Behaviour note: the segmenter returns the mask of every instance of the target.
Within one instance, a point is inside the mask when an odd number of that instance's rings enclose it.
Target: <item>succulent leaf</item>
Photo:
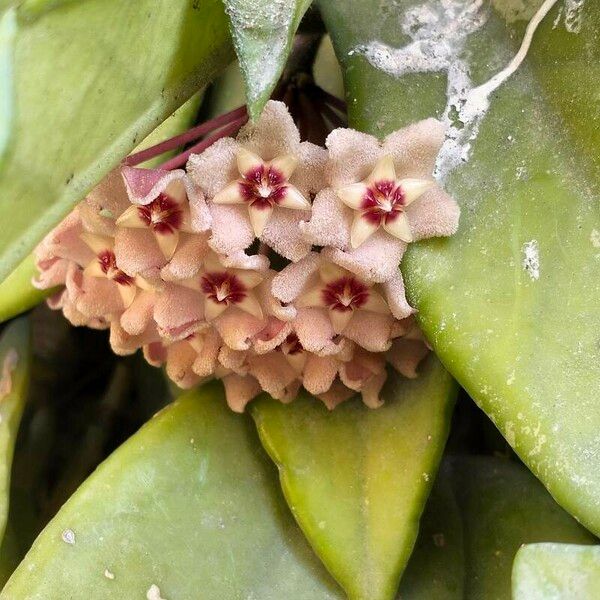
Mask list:
[[[269,0],[223,0],[230,20],[231,33],[246,87],[246,95],[249,112],[252,119],[257,119],[276,85],[285,65],[291,49],[294,35],[302,17],[313,0],[284,0],[276,2]]]
[[[29,320],[22,318],[11,322],[3,332],[0,338],[0,541],[4,535],[8,517],[11,470],[13,453],[20,422],[27,397],[31,367],[31,345]]]
[[[455,170],[439,164],[447,173],[446,187],[463,207],[459,233],[451,238],[413,245],[403,263],[409,299],[418,307],[420,323],[443,363],[496,424],[534,474],[540,478],[558,502],[594,532],[600,534],[600,454],[598,388],[600,365],[598,334],[600,327],[600,227],[597,122],[600,116],[593,92],[598,86],[600,5],[585,3],[577,31],[565,31],[564,16],[557,5],[543,21],[521,67],[490,96],[481,121],[465,119],[464,105],[447,103],[448,65],[406,63],[414,49],[441,39],[451,51],[447,61],[454,66],[449,83],[457,84],[456,73],[468,74],[486,82],[515,56],[531,12],[506,20],[509,11],[501,1],[475,21],[472,13],[450,14],[443,11],[457,8],[462,3],[430,3],[420,8],[410,0],[398,2],[321,2],[321,9],[344,68],[351,124],[380,136],[411,121],[447,111],[451,138],[464,142]],[[442,11],[435,26],[453,26],[437,39],[416,25],[426,7]],[[409,32],[426,40],[411,46]],[[416,16],[412,29],[397,24],[407,25]],[[575,84],[583,76],[587,85]],[[448,87],[451,96],[459,88]],[[385,46],[369,44],[375,39]],[[460,40],[447,36],[460,33]]]
[[[511,571],[513,559],[521,545],[549,541],[577,544],[594,544],[594,537],[585,530],[567,513],[561,509],[538,481],[524,468],[513,461],[485,456],[457,456],[446,459],[423,516],[418,540],[400,587],[399,597],[408,600],[431,598],[438,600],[481,599],[511,600]],[[595,596],[570,596],[590,599]],[[520,550],[517,556],[517,562],[524,551]],[[534,598],[524,595],[519,600]],[[583,546],[592,550],[594,546]]]
[[[545,600],[549,598],[560,600],[569,600],[575,598],[600,598],[600,546],[582,546],[573,544],[540,543],[524,545],[518,552],[513,566],[512,577],[513,600]]]
[[[367,408],[357,400],[347,401],[330,412],[319,402],[305,395],[287,406],[262,396],[251,407],[263,444],[279,468],[282,487],[289,506],[315,551],[352,599],[382,600],[394,597],[400,575],[407,562],[418,531],[418,521],[434,478],[447,436],[456,389],[455,384],[436,359],[432,356],[422,368],[418,379],[409,380],[400,376],[393,377],[382,393],[387,403],[375,410]]]
[[[69,500],[42,533],[1,594],[0,598],[59,598],[84,596],[88,598],[144,598],[156,586],[162,598],[187,600],[244,597],[279,600],[283,598],[341,600],[342,596],[309,548],[282,500],[271,465],[263,452],[247,416],[233,414],[225,404],[221,385],[213,383],[184,395],[162,411],[102,464]]]

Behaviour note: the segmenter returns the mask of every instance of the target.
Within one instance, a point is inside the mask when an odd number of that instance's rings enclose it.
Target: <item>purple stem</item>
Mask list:
[[[205,122],[179,135],[173,137],[129,156],[124,161],[124,165],[133,166],[137,165],[163,153],[195,140],[213,130],[233,122],[239,121],[241,117],[246,117],[246,107],[242,106],[220,116]]]
[[[329,104],[322,102],[320,106],[320,109],[324,117],[330,122],[333,127],[347,127],[346,119],[333,110]]]
[[[321,89],[321,93],[323,94],[325,102],[326,102],[341,112],[345,114],[347,110],[347,104],[342,100],[324,90]]]
[[[159,168],[163,170],[169,170],[181,167],[186,163],[190,155],[196,153],[200,153],[219,139],[234,133],[247,121],[248,116],[243,116],[223,127],[218,131],[176,156],[162,164]]]

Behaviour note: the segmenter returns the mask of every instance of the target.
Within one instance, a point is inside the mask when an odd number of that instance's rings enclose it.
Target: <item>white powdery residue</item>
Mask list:
[[[148,590],[146,594],[146,596],[147,600],[167,600],[163,598],[162,599],[160,589],[156,584],[152,584],[150,588]]]
[[[377,41],[357,46],[350,53],[360,52],[374,66],[394,76],[400,77],[408,73],[435,72],[447,71],[447,104],[442,118],[447,128],[447,137],[438,157],[435,174],[442,180],[456,168],[469,160],[472,143],[477,137],[481,123],[489,107],[489,97],[499,87],[518,69],[527,54],[533,35],[539,24],[558,0],[545,0],[532,17],[527,27],[520,49],[507,66],[484,84],[475,87],[469,75],[469,68],[463,53],[466,38],[485,24],[489,16],[488,4],[482,0],[474,0],[466,4],[463,0],[432,0],[407,11],[402,26],[403,32],[413,40],[403,48],[394,48]]]
[[[583,8],[586,0],[565,0],[564,21],[566,30],[571,33],[579,33],[581,29],[583,17]]]
[[[539,248],[537,240],[531,240],[523,245],[523,258],[522,262],[523,268],[529,275],[532,280],[535,281],[539,279],[540,273],[540,269]]]
[[[76,540],[74,531],[71,529],[66,529],[62,532],[61,536],[63,541],[68,544],[73,545],[74,545]]]
[[[541,22],[558,0],[545,0],[528,23],[520,48],[507,66],[486,82],[476,87],[472,87],[471,81],[460,60],[453,67],[458,66],[459,70],[452,75],[452,69],[448,74],[448,100],[444,120],[448,128],[447,138],[438,157],[436,168],[436,173],[442,180],[460,164],[468,161],[471,151],[471,142],[476,139],[481,123],[489,108],[491,94],[496,90],[511,76],[515,73],[525,59],[535,32]],[[460,126],[455,125],[457,120]]]
[[[468,35],[479,29],[487,20],[487,11],[482,11],[483,0],[476,0],[466,5],[463,0],[432,0],[407,10],[401,25],[403,33],[410,37],[412,41],[404,47],[394,48],[378,41],[373,41],[357,46],[349,54],[359,53],[365,56],[373,66],[397,77],[410,73],[433,72],[447,71],[453,62],[457,61]]]
[[[596,229],[592,229],[592,231],[590,235],[590,241],[593,247],[596,248],[600,248],[600,231]]]

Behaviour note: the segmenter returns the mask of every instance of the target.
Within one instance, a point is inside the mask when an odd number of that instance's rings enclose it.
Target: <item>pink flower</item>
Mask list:
[[[249,122],[239,133],[237,139],[225,138],[219,140],[200,155],[192,155],[188,163],[188,170],[192,178],[207,196],[213,221],[210,244],[217,253],[228,255],[247,249],[257,237],[287,259],[297,261],[309,252],[311,246],[303,238],[297,224],[308,217],[311,206],[309,197],[323,186],[323,177],[326,154],[325,150],[308,142],[300,142],[299,133],[285,105],[275,101],[269,101],[256,125]]]
[[[220,259],[214,253],[208,253],[204,260],[203,269],[199,275],[182,283],[188,287],[199,291],[204,299],[204,316],[206,321],[212,321],[229,309],[234,308],[241,310],[259,319],[263,318],[262,308],[253,290],[262,282],[264,275],[256,271],[231,268],[225,267]]]
[[[376,352],[388,349],[391,343],[394,318],[387,302],[372,282],[361,278],[329,261],[323,252],[319,254],[313,253],[297,263],[290,264],[274,277],[272,285],[272,294],[282,302],[290,304],[297,309],[293,322],[295,331],[303,348],[320,356],[334,355],[342,351],[347,340],[353,341],[368,350]]]
[[[395,276],[407,243],[430,237],[453,235],[458,226],[459,208],[453,199],[446,194],[432,178],[436,157],[444,138],[443,125],[432,118],[412,125],[391,134],[381,144],[375,137],[349,129],[336,129],[328,137],[326,143],[330,155],[327,170],[328,186],[319,192],[314,200],[311,219],[299,225],[307,241],[320,246],[331,246],[335,262],[354,272],[377,282],[389,281]]]
[[[188,162],[189,172],[127,167],[111,172],[36,249],[40,274],[35,284],[43,288],[65,286],[48,301],[52,308],[60,308],[71,323],[110,330],[110,343],[116,354],[131,354],[141,347],[149,363],[164,366],[167,374],[180,387],[189,388],[213,376],[223,381],[229,406],[240,412],[261,390],[286,403],[295,398],[301,385],[331,408],[359,392],[367,406],[378,407],[388,364],[407,377],[415,377],[428,348],[412,316],[398,265],[409,241],[452,233],[457,227],[458,208],[430,176],[443,134],[437,121],[425,121],[388,136],[382,145],[374,138],[346,129],[335,130],[328,138],[329,162],[326,150],[301,141],[297,129],[283,103],[269,102],[259,121],[242,129],[237,139],[223,138]],[[271,249],[291,261],[279,273],[269,268]],[[245,253],[257,237],[261,242],[255,255]],[[322,247],[319,253],[310,251],[313,244]]]
[[[413,240],[410,223],[406,210],[409,205],[416,200],[429,188],[434,184],[430,180],[411,178],[397,180],[392,156],[385,155],[378,161],[370,175],[362,182],[346,185],[337,189],[336,194],[344,204],[355,211],[350,237],[352,247],[357,248],[382,226],[388,233],[402,241],[407,243]]]
[[[322,262],[319,269],[319,279],[313,287],[301,295],[296,301],[296,307],[321,307],[327,309],[335,334],[341,334],[348,325],[357,311],[364,311],[386,315],[390,313],[389,308],[381,295],[373,288],[371,283],[363,281],[353,274],[331,263]]]
[[[170,171],[162,171],[158,169],[143,169],[132,167],[123,167],[122,174],[129,197],[133,205],[127,208],[116,220],[116,226],[134,229],[147,229],[153,233],[160,249],[166,260],[171,259],[177,247],[180,232],[192,233],[206,231],[210,225],[210,216],[201,194],[195,187],[182,170]]]
[[[123,300],[124,308],[129,307],[133,301],[137,291],[135,278],[128,275],[117,267],[114,249],[114,241],[110,238],[89,233],[82,233],[81,237],[94,253],[94,257],[85,267],[82,274],[87,277],[95,277],[104,278],[116,284],[117,289]]]
[[[270,161],[266,161],[241,146],[236,153],[237,167],[241,176],[238,180],[231,183],[211,199],[214,204],[241,204],[247,206],[250,220],[255,236],[260,238],[268,221],[276,207],[297,210],[310,210],[311,204],[294,186],[290,184],[289,180],[297,165],[297,159],[291,155],[277,157]]]

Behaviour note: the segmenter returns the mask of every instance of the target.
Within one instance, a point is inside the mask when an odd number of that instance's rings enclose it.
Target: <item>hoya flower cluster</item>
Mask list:
[[[190,387],[212,376],[222,379],[230,406],[238,412],[262,390],[283,401],[292,400],[302,385],[332,408],[358,391],[369,407],[378,407],[388,364],[410,378],[428,351],[413,320],[398,267],[408,243],[422,238],[451,235],[458,226],[459,208],[435,182],[431,172],[444,135],[441,123],[429,119],[391,134],[383,141],[350,129],[334,129],[323,148],[303,141],[284,104],[270,101],[257,123],[244,125],[236,139],[223,137],[200,154],[190,156],[186,172],[124,167],[111,173],[38,247],[39,287],[65,286],[48,300],[74,324],[110,329],[110,343],[117,354],[130,354],[141,348],[152,365],[165,365],[167,373],[180,387]]]

